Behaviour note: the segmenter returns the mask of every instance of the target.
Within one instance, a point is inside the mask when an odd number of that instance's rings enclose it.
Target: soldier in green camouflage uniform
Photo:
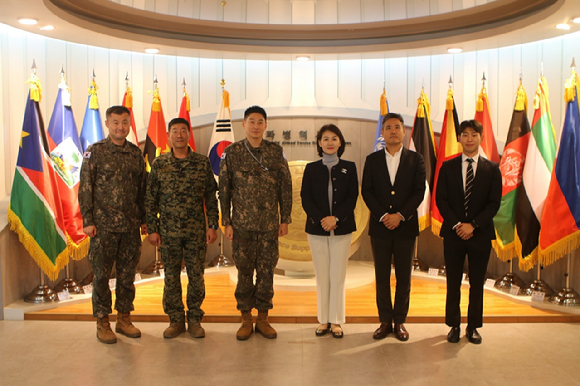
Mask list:
[[[111,292],[109,288],[109,281],[113,265],[116,264],[116,297],[115,308],[118,312],[116,331],[131,337],[139,337],[141,332],[131,324],[130,317],[135,296],[134,278],[141,251],[140,225],[142,234],[146,234],[144,201],[146,188],[146,175],[144,159],[139,148],[125,139],[130,129],[130,114],[128,109],[122,106],[113,106],[106,111],[106,125],[109,130],[109,136],[105,139],[89,146],[84,154],[78,196],[83,222],[83,230],[91,239],[89,257],[94,273],[92,301],[93,305],[93,316],[97,318],[97,338],[105,343],[116,343],[116,338],[109,325],[108,316],[112,312]]]
[[[173,338],[185,331],[185,317],[180,276],[182,262],[184,259],[188,277],[187,298],[189,332],[193,337],[201,338],[206,335],[200,324],[204,311],[200,308],[205,296],[204,278],[203,276],[206,253],[206,243],[213,243],[217,237],[218,211],[216,194],[217,185],[207,157],[193,152],[188,145],[190,130],[189,122],[182,118],[175,118],[169,124],[168,136],[172,145],[172,152],[161,155],[154,160],[149,177],[146,202],[147,214],[147,224],[150,234],[149,239],[152,245],[160,245],[162,262],[165,268],[165,282],[163,298],[163,309],[170,319],[170,325],[164,332],[164,338]],[[207,213],[207,226],[204,210],[204,202]]]
[[[235,292],[237,307],[242,312],[242,325],[236,336],[240,340],[248,339],[252,332],[251,311],[254,307],[259,311],[255,330],[268,338],[276,338],[276,332],[267,322],[268,310],[272,309],[273,287],[273,272],[278,260],[278,238],[287,234],[291,218],[292,194],[292,181],[282,147],[261,137],[267,128],[266,113],[261,107],[253,106],[246,110],[243,123],[247,138],[229,145],[224,151],[220,165],[219,194],[223,224],[226,228],[225,236],[233,242],[233,255],[238,271],[238,282]],[[252,281],[256,271],[256,283]]]

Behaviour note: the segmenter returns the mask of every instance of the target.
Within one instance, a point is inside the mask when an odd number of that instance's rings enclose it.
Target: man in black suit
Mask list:
[[[471,343],[480,344],[482,340],[477,328],[482,327],[484,282],[491,249],[491,240],[496,239],[493,219],[500,206],[502,191],[502,177],[498,164],[479,156],[479,147],[483,137],[483,128],[480,122],[474,120],[462,121],[459,127],[459,140],[463,148],[463,154],[443,163],[439,174],[436,197],[436,202],[443,219],[440,236],[444,238],[444,256],[447,272],[446,323],[451,329],[447,337],[449,343],[458,343],[460,336],[461,313],[460,308],[461,284],[465,259],[467,254],[470,286],[466,336]]]
[[[362,196],[371,213],[369,232],[375,265],[376,289],[376,298],[381,326],[374,332],[373,339],[383,339],[393,331],[398,340],[405,341],[409,339],[409,335],[404,325],[408,313],[413,252],[415,239],[419,234],[417,210],[424,197],[426,176],[424,158],[419,154],[403,147],[405,129],[402,116],[393,112],[384,116],[382,124],[382,135],[386,144],[385,148],[371,154],[367,157],[364,168],[362,183]],[[394,307],[391,298],[390,278],[391,274],[391,256],[394,260],[396,280],[396,289]]]

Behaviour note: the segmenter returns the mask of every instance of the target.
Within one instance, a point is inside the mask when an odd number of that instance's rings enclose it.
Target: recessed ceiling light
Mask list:
[[[149,49],[145,49],[145,52],[149,54],[155,54],[159,52],[159,49],[153,48],[147,48]]]
[[[38,20],[30,18],[20,18],[18,20],[20,24],[29,25],[36,25],[38,22]]]
[[[461,53],[462,52],[462,48],[448,48],[447,52],[453,54],[457,53]]]
[[[577,17],[573,19],[573,22],[577,24],[580,24],[580,17]]]
[[[50,25],[47,25],[42,27],[41,26],[40,30],[47,31],[54,30],[54,26]]]
[[[310,57],[308,56],[297,56],[296,59],[298,61],[309,61],[310,59]]]
[[[559,24],[555,27],[558,29],[563,30],[570,30],[570,26],[568,24],[564,23],[563,24]]]

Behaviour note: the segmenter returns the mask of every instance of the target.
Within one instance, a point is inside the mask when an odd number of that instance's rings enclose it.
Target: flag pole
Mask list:
[[[565,287],[549,299],[550,302],[558,305],[565,306],[575,307],[580,306],[580,295],[571,287],[570,282],[570,278],[572,259],[572,252],[571,243],[569,240],[568,244],[568,248],[569,252],[567,258],[567,266],[565,274]]]
[[[551,297],[554,293],[553,289],[544,281],[541,278],[541,271],[543,267],[538,259],[537,268],[537,275],[535,280],[525,287],[523,291],[525,295],[531,296],[533,292],[542,292],[545,294],[545,298]]]

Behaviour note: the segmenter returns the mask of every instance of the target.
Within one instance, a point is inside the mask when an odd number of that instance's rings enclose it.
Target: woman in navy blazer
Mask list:
[[[308,235],[316,276],[317,288],[318,319],[320,324],[316,331],[316,336],[321,336],[330,331],[335,338],[343,338],[343,332],[341,326],[345,321],[345,284],[347,262],[350,256],[350,247],[352,234],[356,229],[354,211],[358,196],[358,181],[355,163],[340,159],[345,149],[345,140],[339,128],[332,124],[322,126],[317,135],[317,149],[321,160],[307,164],[304,172],[301,191],[302,205],[307,215],[305,230]]]

